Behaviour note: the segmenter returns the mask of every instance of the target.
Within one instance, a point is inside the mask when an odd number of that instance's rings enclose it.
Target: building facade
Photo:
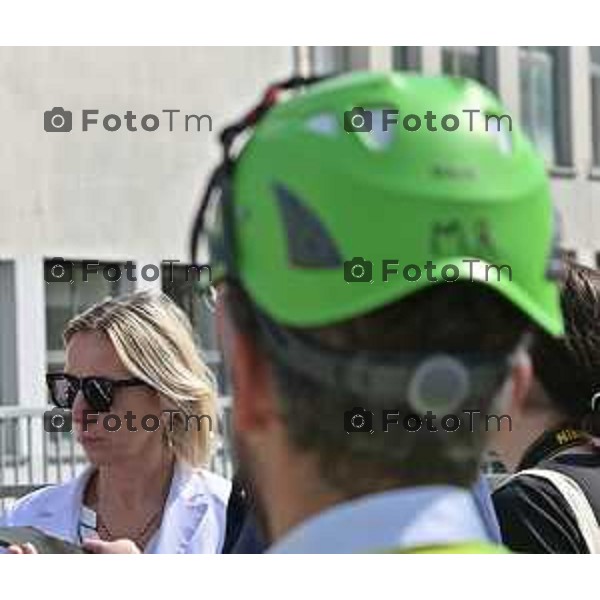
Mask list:
[[[208,172],[218,157],[216,137],[222,126],[253,105],[267,83],[298,73],[325,73],[359,69],[408,70],[431,74],[449,73],[477,78],[496,91],[516,119],[520,120],[547,160],[555,201],[562,217],[564,246],[589,265],[599,264],[600,243],[593,224],[600,223],[600,48],[576,47],[395,47],[143,48],[0,48],[0,372],[0,406],[45,407],[44,372],[63,365],[62,327],[73,314],[105,296],[136,289],[162,289],[173,296],[192,317],[209,361],[219,369],[210,313],[191,292],[186,267],[189,226]],[[45,131],[45,112],[51,117],[56,106],[74,113],[71,132]],[[72,282],[45,282],[54,257],[61,257],[73,265]],[[99,273],[90,273],[85,283],[83,261],[97,261]],[[129,261],[136,266],[136,281],[128,280],[123,266]],[[135,132],[126,125],[126,112],[136,114]],[[104,268],[122,277],[111,282],[101,275]],[[83,110],[92,111],[87,130],[83,131]],[[160,127],[149,117],[142,127],[144,115],[160,115]],[[165,261],[180,261],[172,270]]]

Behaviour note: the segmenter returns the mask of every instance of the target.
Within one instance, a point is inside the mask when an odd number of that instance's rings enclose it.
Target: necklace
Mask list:
[[[150,517],[141,528],[133,532],[129,532],[125,535],[119,536],[115,536],[106,523],[98,513],[97,518],[97,531],[101,538],[111,541],[125,537],[132,540],[142,551],[147,543],[150,536],[161,515],[163,508],[161,505]]]
[[[113,533],[101,513],[100,506],[101,503],[97,488],[98,476],[98,471],[95,472],[93,484],[93,491],[98,503],[96,513],[96,529],[98,534],[101,538],[109,541],[113,541],[118,539],[127,538],[131,540],[143,551],[148,541],[161,519],[162,514],[170,489],[170,476],[163,491],[162,497],[158,507],[143,524],[143,525],[132,532],[128,532],[118,536]],[[171,478],[174,473],[171,471]]]

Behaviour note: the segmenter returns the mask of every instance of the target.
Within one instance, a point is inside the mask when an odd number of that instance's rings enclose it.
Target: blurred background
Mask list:
[[[252,106],[269,82],[295,74],[322,74],[366,69],[414,71],[432,75],[443,73],[474,77],[496,92],[545,157],[556,204],[562,218],[563,246],[585,264],[600,266],[600,237],[595,235],[595,223],[600,224],[600,47],[387,47],[85,47],[0,47],[0,377],[0,505],[37,486],[69,478],[81,469],[85,459],[69,433],[45,434],[41,416],[48,407],[43,374],[63,368],[62,328],[73,315],[104,297],[138,289],[163,289],[189,314],[206,359],[220,376],[222,421],[213,468],[230,475],[228,388],[215,340],[211,313],[192,292],[192,279],[186,276],[187,244],[190,224],[207,176],[218,157],[217,135],[220,129]],[[126,263],[161,265],[164,260],[179,260],[171,281],[167,264],[156,281],[137,280],[105,281],[101,267]],[[110,113],[122,116],[129,109],[140,118],[147,113],[161,115],[161,127],[155,132],[129,132],[124,123],[118,131],[108,132],[100,124],[101,117]],[[73,129],[69,134],[43,131],[43,112],[58,106],[74,112]],[[185,131],[181,117],[172,132],[165,124],[165,109],[178,109],[184,114],[211,115],[212,128],[203,121],[201,131]],[[44,267],[57,255],[74,263],[73,283],[44,282]],[[99,111],[99,124],[82,133],[79,116],[84,108]],[[100,261],[100,272],[83,282],[81,261]],[[487,465],[488,472],[502,469],[492,456]]]

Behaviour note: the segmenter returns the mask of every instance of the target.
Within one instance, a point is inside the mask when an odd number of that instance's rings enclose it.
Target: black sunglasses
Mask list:
[[[64,373],[52,373],[46,375],[46,380],[52,402],[57,407],[71,410],[78,392],[81,391],[88,404],[97,412],[108,412],[112,404],[115,390],[124,387],[147,386],[142,380],[135,378],[117,380],[101,377],[86,377],[80,378]]]

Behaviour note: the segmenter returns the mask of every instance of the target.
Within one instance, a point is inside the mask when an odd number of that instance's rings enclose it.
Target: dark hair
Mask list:
[[[291,368],[265,349],[256,320],[256,309],[242,288],[231,284],[226,291],[226,304],[237,328],[252,336],[271,364],[282,417],[286,425],[291,442],[301,449],[314,452],[319,457],[322,477],[349,497],[399,485],[439,484],[470,485],[476,477],[486,437],[482,427],[462,427],[453,432],[444,432],[437,421],[438,431],[399,432],[348,435],[343,428],[343,412],[357,406],[379,413],[384,407],[400,410],[400,420],[415,412],[402,402],[392,407],[378,398],[356,396],[340,388],[327,387]],[[497,354],[501,362],[515,349],[530,326],[529,319],[499,294],[476,282],[441,283],[363,316],[325,327],[301,329],[302,334],[320,345],[337,350],[434,353],[441,352],[473,353],[486,352]],[[490,391],[482,397],[468,399],[462,407],[487,414],[499,389],[498,381],[493,381]],[[399,390],[399,400],[406,390]]]
[[[593,395],[600,392],[600,272],[564,257],[565,275],[561,291],[561,303],[565,325],[565,334],[563,338],[553,338],[547,335],[539,335],[532,351],[533,364],[537,378],[547,393],[555,408],[572,427],[583,428],[595,435],[600,435],[600,405],[593,413],[591,403]]]

